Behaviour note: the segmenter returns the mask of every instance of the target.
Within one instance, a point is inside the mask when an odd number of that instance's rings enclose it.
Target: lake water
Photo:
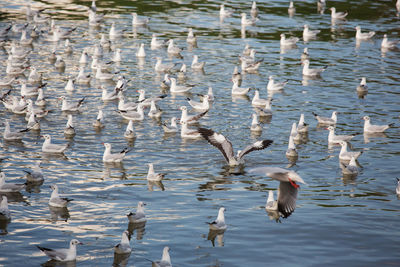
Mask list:
[[[86,11],[91,1],[65,1],[32,1],[33,8],[46,8],[45,13],[55,19],[57,25],[70,28],[77,27],[70,41],[74,50],[72,56],[63,56],[63,42],[49,43],[44,36],[34,41],[30,63],[43,73],[49,113],[41,122],[41,132],[28,132],[20,143],[2,141],[0,170],[6,173],[8,181],[24,182],[24,171],[41,159],[45,178],[44,184],[8,197],[13,221],[1,225],[0,248],[0,266],[37,266],[49,260],[34,245],[57,248],[65,247],[73,237],[85,244],[78,247],[77,266],[111,266],[114,261],[113,246],[118,243],[122,232],[128,228],[133,233],[131,241],[133,251],[128,261],[120,264],[130,266],[149,266],[149,259],[160,259],[163,247],[169,245],[172,264],[176,266],[292,266],[305,265],[400,266],[399,200],[395,193],[400,151],[399,131],[400,99],[399,50],[381,53],[380,43],[384,33],[391,39],[400,39],[399,22],[393,1],[328,2],[327,7],[336,6],[337,11],[349,11],[347,22],[332,25],[329,10],[322,14],[317,11],[316,1],[295,2],[296,12],[292,18],[287,15],[288,1],[258,1],[259,21],[241,32],[240,12],[250,13],[250,1],[226,2],[226,8],[235,10],[234,15],[220,23],[218,15],[220,1],[97,1],[98,12],[107,14],[101,28],[88,27]],[[134,125],[137,136],[134,142],[128,142],[123,136],[127,123],[116,112],[116,102],[102,102],[98,83],[94,79],[90,86],[78,86],[73,93],[65,93],[66,76],[76,76],[79,57],[83,48],[99,42],[99,33],[108,33],[112,21],[125,33],[112,46],[122,50],[123,62],[109,66],[132,80],[125,94],[129,99],[136,99],[138,89],[145,89],[148,96],[162,94],[160,86],[163,76],[154,73],[155,56],[162,56],[168,62],[190,64],[194,53],[207,62],[204,73],[188,71],[186,84],[195,84],[191,96],[197,100],[196,93],[205,93],[210,85],[214,89],[215,103],[200,125],[223,133],[232,141],[235,151],[256,140],[271,139],[275,142],[267,149],[248,154],[243,172],[231,172],[219,151],[204,140],[182,140],[179,134],[170,136],[164,135],[159,122],[148,118]],[[253,167],[268,166],[287,167],[289,162],[285,155],[292,123],[297,122],[302,112],[310,126],[307,142],[298,145],[299,158],[292,167],[308,184],[301,186],[295,211],[289,218],[277,220],[269,217],[264,208],[268,190],[277,190],[278,182],[266,177],[246,173]],[[268,76],[274,74],[279,81],[289,80],[285,90],[273,95],[273,119],[264,123],[261,136],[250,135],[252,90],[247,98],[231,98],[231,74],[235,66],[239,66],[238,56],[247,43],[255,49],[257,58],[264,60],[257,74],[245,74],[242,85],[260,89],[260,96],[266,99]],[[396,123],[384,136],[369,138],[359,134],[351,141],[352,149],[364,152],[358,160],[362,168],[356,179],[344,179],[338,161],[340,146],[328,147],[326,129],[318,127],[312,111],[327,117],[335,110],[340,111],[336,130],[338,134],[363,133],[363,115],[369,115],[374,124]],[[81,112],[74,114],[77,134],[73,139],[66,139],[63,134],[66,118],[57,99],[61,94],[73,99],[86,98]],[[25,1],[0,1],[0,26],[12,23],[25,24]],[[305,44],[301,40],[296,49],[280,51],[279,34],[301,37],[303,26],[306,22],[313,29],[322,30],[317,39]],[[185,48],[182,59],[168,58],[165,50],[150,50],[151,33],[157,33],[161,39],[173,38],[178,45]],[[169,94],[159,105],[164,111],[162,121],[180,115],[179,106],[187,105],[186,96]],[[329,66],[320,79],[302,79],[300,56],[305,46],[309,48],[311,67]],[[102,162],[103,142],[112,143],[114,152],[129,146],[131,150],[121,165],[106,165]],[[129,226],[126,214],[135,209],[138,201],[145,201],[148,220],[144,229],[136,230]],[[46,156],[41,154],[42,134],[51,134],[55,143],[69,143],[65,156]],[[50,184],[57,184],[64,196],[74,199],[63,212],[49,210]],[[208,241],[208,222],[214,220],[221,205],[226,208],[227,231]],[[147,165],[154,162],[155,170],[167,174],[161,185],[148,185],[146,178]],[[11,120],[12,129],[23,129],[26,124],[24,117],[10,113],[1,105],[0,118]],[[358,24],[365,31],[377,31],[373,39],[356,46],[354,29]],[[66,62],[65,72],[59,73],[47,58],[54,47]],[[132,12],[152,18],[147,28],[131,28]],[[92,125],[100,106],[105,112],[106,128],[96,132]],[[369,92],[364,98],[357,97],[356,88],[361,77],[367,77]],[[186,43],[187,30],[190,26],[198,37],[198,48],[188,49]],[[147,56],[143,65],[135,56],[139,43],[145,43]],[[19,95],[19,84],[14,84],[13,95]],[[19,39],[20,33],[11,33],[10,40]],[[105,62],[112,58],[112,52],[105,52]],[[8,55],[1,50],[0,57],[4,63]],[[1,64],[1,74],[5,77],[5,64]],[[41,25],[46,32],[49,26]]]

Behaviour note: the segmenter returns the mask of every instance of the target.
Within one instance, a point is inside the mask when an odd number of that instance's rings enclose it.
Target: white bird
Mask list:
[[[97,115],[96,120],[93,124],[93,126],[97,128],[101,128],[105,127],[104,122],[104,115],[102,110],[99,110]]]
[[[265,209],[268,211],[278,211],[278,203],[275,199],[274,201],[274,192],[271,190],[269,190],[268,198],[267,199]]]
[[[286,47],[291,47],[296,46],[296,44],[299,40],[299,38],[298,37],[294,37],[286,38],[285,34],[281,33],[283,34],[280,34],[280,45]]]
[[[252,17],[257,17],[258,13],[257,4],[256,6],[256,1],[254,1],[252,2],[252,6],[250,12],[250,13]]]
[[[307,24],[304,25],[303,35],[303,39],[306,41],[308,39],[316,38],[317,34],[320,33],[320,30],[311,30],[309,29],[309,25]]]
[[[69,78],[67,83],[64,89],[65,89],[65,90],[70,92],[75,90],[74,79],[70,78]]]
[[[187,86],[181,85],[177,85],[176,80],[175,78],[170,78],[171,82],[170,91],[172,93],[183,93],[187,92],[193,88],[195,86],[193,85]]]
[[[138,18],[137,13],[132,13],[133,18],[132,19],[132,25],[135,26],[145,26],[149,23],[150,19],[148,18],[144,18],[142,19]]]
[[[120,110],[118,111],[119,113],[124,119],[136,121],[143,121],[144,119],[144,109],[143,105],[140,104],[142,103],[139,103],[136,111],[134,110],[126,110],[128,111]]]
[[[51,249],[39,246],[37,246],[40,250],[53,260],[65,262],[68,261],[75,261],[76,259],[76,246],[83,243],[79,242],[77,239],[73,239],[70,241],[70,245],[68,249]]]
[[[35,102],[35,105],[40,106],[45,106],[47,102],[45,96],[44,98],[44,93],[42,88],[39,88],[38,90],[38,94],[37,98]]]
[[[120,90],[115,88],[110,92],[107,91],[106,87],[102,87],[102,94],[101,99],[104,101],[111,101],[117,99],[118,99],[118,94]]]
[[[146,55],[144,47],[144,43],[141,43],[138,50],[136,54],[136,57],[141,58],[145,58]]]
[[[255,114],[252,114],[252,120],[250,128],[251,132],[256,133],[261,133],[262,131],[262,127],[259,122],[258,119],[257,114],[253,113]]]
[[[374,125],[370,123],[370,118],[369,116],[365,116],[363,117],[364,123],[364,133],[376,133],[383,132],[394,125],[394,123],[393,123],[386,125]]]
[[[155,58],[157,59],[155,66],[155,71],[160,72],[168,72],[173,69],[176,65],[175,63],[167,63],[163,64],[162,62],[162,58],[160,57]]]
[[[129,122],[126,129],[124,133],[124,137],[128,139],[132,139],[135,138],[135,134],[133,126],[133,120],[129,120]]]
[[[301,134],[304,134],[308,132],[308,125],[309,124],[305,123],[304,115],[303,112],[300,116],[300,117],[297,128],[297,132]]]
[[[334,20],[338,19],[340,20],[344,20],[345,18],[348,14],[347,12],[336,12],[336,8],[334,7],[332,7],[330,8],[331,12],[331,19]]]
[[[207,95],[206,94],[203,98],[202,102],[198,102],[193,100],[189,98],[187,98],[189,105],[194,109],[199,112],[204,112],[209,110],[210,109],[210,105],[209,96]]]
[[[62,96],[58,98],[61,100],[62,100],[62,104],[61,111],[78,111],[81,105],[82,105],[85,98],[83,98],[79,100],[76,102],[68,102],[65,96]]]
[[[210,85],[208,88],[208,91],[206,95],[200,94],[196,94],[201,98],[199,99],[203,100],[207,94],[208,97],[208,100],[211,102],[215,101],[214,100],[213,88]]]
[[[295,143],[294,144],[294,139],[292,135],[290,135],[289,138],[288,149],[286,151],[286,156],[289,157],[297,157],[298,155],[298,154]]]
[[[161,260],[157,261],[152,261],[152,266],[155,267],[172,267],[171,261],[169,253],[170,248],[167,246],[165,246],[163,250],[163,252]]]
[[[54,64],[54,65],[56,68],[61,69],[65,68],[66,64],[62,57],[59,55],[56,56],[56,60]]]
[[[11,213],[8,207],[8,200],[6,196],[2,196],[2,201],[0,203],[0,220],[7,220],[7,221],[11,220]]]
[[[199,122],[197,121],[204,116],[208,111],[203,112],[199,114],[189,116],[187,112],[187,107],[185,106],[181,106],[180,109],[182,111],[180,121],[180,123],[185,122],[189,125],[195,124]]]
[[[182,49],[175,45],[174,46],[174,41],[173,39],[169,39],[168,44],[167,52],[170,54],[175,55],[180,55],[180,52],[182,52]]]
[[[343,166],[342,169],[342,173],[345,175],[357,175],[359,171],[358,168],[355,158],[352,155],[350,162],[347,166]],[[341,162],[341,166],[343,165]]]
[[[337,122],[337,116],[338,112],[337,111],[333,111],[331,117],[322,117],[313,112],[312,113],[317,120],[318,122],[318,124],[325,125],[335,125]]]
[[[258,71],[258,69],[263,61],[263,59],[255,61],[252,63],[248,63],[247,61],[243,60],[241,63],[241,68],[243,72],[253,73]]]
[[[112,80],[115,76],[115,74],[114,73],[110,73],[104,72],[102,70],[102,64],[98,64],[100,65],[98,66],[97,67],[95,78],[101,80]]]
[[[103,14],[98,14],[92,10],[88,10],[88,15],[89,13],[88,18],[90,27],[91,26],[95,26],[99,25],[99,23],[103,20],[104,16]]]
[[[375,33],[376,32],[372,31],[366,33],[362,33],[361,31],[361,27],[359,26],[357,26],[355,27],[356,31],[356,39],[359,40],[367,40],[372,38],[375,34]]]
[[[306,46],[303,50],[303,52],[301,56],[301,61],[302,65],[305,60],[309,60],[310,56],[309,55],[308,49]]]
[[[251,173],[255,173],[264,175],[280,182],[278,190],[278,195],[277,200],[278,210],[284,218],[288,217],[294,211],[296,207],[296,203],[299,185],[297,183],[305,184],[304,180],[294,171],[278,167],[257,167],[259,168],[254,168],[249,171]]]
[[[177,119],[176,117],[172,117],[171,120],[170,126],[167,126],[167,124],[165,122],[161,125],[164,131],[164,133],[168,134],[171,133],[176,133],[178,132]]]
[[[356,159],[364,152],[360,151],[356,151],[358,152],[351,151],[347,151],[347,142],[343,141],[340,141],[341,149],[339,155],[339,159],[343,161],[350,161],[353,156]]]
[[[42,74],[38,72],[36,68],[33,66],[30,67],[30,72],[28,78],[28,83],[32,83],[41,84],[42,80]]]
[[[237,80],[233,80],[233,86],[232,84],[231,94],[234,96],[246,95],[249,91],[252,88],[248,87],[239,87],[238,81]]]
[[[247,17],[246,13],[241,13],[241,26],[243,27],[248,26],[255,25],[255,24],[258,20],[258,19],[253,17],[249,19],[247,19]]]
[[[353,137],[354,139],[355,135],[336,135],[335,132],[335,128],[331,125],[327,128],[325,129],[329,130],[328,141],[328,143],[333,144],[337,144],[341,142],[342,141],[350,141]]]
[[[151,101],[157,102],[168,96],[169,95],[165,94],[153,97],[145,98],[145,95],[146,91],[142,89],[136,91],[139,92],[139,96],[137,101],[145,107],[149,107],[151,105]]]
[[[33,167],[32,170],[26,171],[28,170],[23,170],[27,175],[26,174],[27,180],[27,182],[35,183],[42,182],[44,181],[44,177],[41,167],[40,169],[41,161],[37,162]]]
[[[288,8],[288,12],[289,16],[293,16],[296,10],[296,8],[294,6],[293,0],[292,2],[291,0]]]
[[[164,179],[165,174],[161,173],[155,173],[154,168],[154,167],[153,163],[149,163],[148,166],[148,171],[146,179],[149,181],[162,181],[160,180]]]
[[[109,32],[109,36],[110,40],[114,40],[121,37],[123,32],[119,30],[116,29],[115,22],[112,22],[112,24]]]
[[[34,112],[31,112],[29,116],[29,118],[27,124],[27,129],[34,130],[40,130],[40,123],[37,119],[37,117]]]
[[[74,135],[75,135],[75,130],[73,121],[73,117],[72,114],[68,114],[68,120],[66,124],[66,126],[64,130],[64,134],[69,136]]]
[[[196,139],[201,138],[201,135],[198,130],[190,129],[188,127],[188,123],[186,121],[182,121],[184,122],[181,122],[181,138],[188,139]]]
[[[362,77],[360,83],[357,87],[356,91],[359,93],[366,93],[368,92],[368,88],[366,80],[366,77]]]
[[[139,105],[140,104],[143,106],[143,104],[139,103],[135,102],[127,102],[125,101],[125,97],[120,90],[117,95],[119,100],[118,105],[118,110],[121,111],[131,111],[137,109]]]
[[[121,62],[122,60],[121,54],[121,50],[120,48],[116,48],[113,55],[112,60],[112,61],[117,62]]]
[[[120,243],[115,246],[114,245],[114,249],[115,253],[120,254],[124,254],[131,253],[132,250],[130,246],[129,232],[130,231],[126,230],[122,233],[122,235]]]
[[[304,60],[303,63],[303,69],[302,74],[305,76],[318,76],[323,72],[325,71],[328,66],[323,67],[325,68],[311,69],[309,68],[310,62],[309,60]]]
[[[199,62],[198,59],[198,55],[193,55],[193,59],[191,64],[191,68],[194,70],[203,70],[206,63],[205,61]]]
[[[186,42],[191,45],[196,45],[197,41],[197,37],[194,35],[193,30],[194,29],[190,28],[188,29],[188,33],[187,37]]]
[[[232,143],[224,136],[210,129],[203,128],[199,128],[199,131],[202,137],[207,140],[210,144],[214,146],[220,150],[229,166],[237,166],[244,163],[244,156],[252,151],[261,150],[266,148],[274,142],[271,140],[266,140],[258,141],[250,145],[246,146],[243,150],[239,150],[236,156],[234,154]]]
[[[127,216],[130,224],[131,223],[141,223],[146,222],[146,217],[144,211],[144,206],[147,204],[143,203],[145,202],[139,201],[137,207],[136,212],[130,212]]]
[[[391,41],[388,40],[387,35],[388,34],[384,34],[384,36],[381,43],[381,49],[393,49],[397,47],[397,46],[400,42],[399,40]]]
[[[227,228],[227,226],[225,222],[225,217],[224,215],[225,209],[226,208],[222,207],[219,210],[218,215],[216,219],[217,220],[211,221],[213,222],[208,223],[211,230],[226,230]]]
[[[103,143],[105,147],[105,150],[103,156],[103,162],[108,162],[106,163],[115,162],[120,162],[125,158],[126,154],[127,153],[129,152],[128,148],[124,148],[121,152],[117,153],[111,153],[111,147],[112,147],[110,143]]]
[[[241,82],[242,80],[242,75],[239,71],[237,66],[236,65],[232,74],[232,82],[236,81],[238,84],[238,86]]]
[[[51,136],[48,134],[46,134],[43,136],[45,140],[42,145],[42,152],[47,153],[62,153],[68,148],[68,144],[64,145],[52,144],[51,141]]]
[[[154,32],[152,35],[151,45],[150,43],[151,50],[154,50],[159,49],[166,46],[167,45],[165,41],[163,40],[159,40],[158,41],[157,36]]]
[[[87,64],[89,60],[89,56],[85,48],[82,52],[81,56],[79,60],[79,64]]]
[[[82,65],[79,69],[79,72],[75,79],[76,83],[83,84],[89,84],[91,80],[91,75],[89,74],[85,74],[85,69]]]
[[[31,129],[26,129],[15,131],[11,131],[9,121],[8,119],[4,121],[5,126],[3,134],[3,139],[6,141],[17,141],[22,139],[25,133],[26,132],[30,130]]]
[[[287,80],[283,82],[278,82],[280,83],[275,82],[274,78],[271,74],[269,77],[269,80],[267,86],[267,90],[270,91],[278,91],[283,89],[288,82],[288,80]]]
[[[26,186],[26,184],[7,183],[5,181],[6,178],[5,173],[1,172],[0,173],[0,192],[3,193],[9,193],[18,192],[25,188]]]
[[[49,187],[53,190],[51,196],[49,200],[49,205],[51,206],[60,208],[65,207],[69,204],[68,203],[72,201],[73,199],[66,198],[62,197],[59,196],[58,190],[58,186],[54,184]]]
[[[224,20],[222,19],[229,17],[233,14],[233,11],[225,9],[225,5],[223,4],[220,5],[219,17],[220,15],[220,20]]]
[[[163,112],[160,108],[156,106],[155,100],[151,100],[150,110],[148,114],[149,117],[152,118],[160,118]]]
[[[256,107],[256,111],[260,118],[261,117],[268,117],[272,116],[272,109],[271,105],[272,101],[272,98],[268,98],[264,107],[262,108]]]
[[[261,99],[259,95],[259,90],[255,90],[255,92],[254,96],[252,100],[252,105],[257,107],[261,107],[266,106],[266,105],[268,101],[268,99]]]

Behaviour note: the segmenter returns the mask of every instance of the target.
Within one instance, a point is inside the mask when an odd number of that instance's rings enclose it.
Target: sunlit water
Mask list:
[[[41,122],[41,133],[28,132],[21,143],[2,142],[0,167],[10,181],[24,182],[24,170],[41,159],[45,177],[44,184],[9,197],[12,220],[7,226],[2,223],[0,241],[0,264],[7,266],[23,266],[44,264],[48,259],[34,246],[66,247],[70,239],[76,238],[85,244],[78,248],[77,266],[111,266],[114,259],[113,246],[119,242],[121,234],[127,227],[133,233],[131,243],[134,249],[126,265],[147,266],[151,263],[145,259],[160,259],[163,246],[171,247],[172,264],[178,266],[353,265],[399,265],[399,201],[395,193],[400,148],[398,128],[389,129],[384,136],[366,139],[361,133],[351,141],[353,150],[365,151],[358,161],[362,167],[357,179],[343,179],[338,160],[339,147],[328,148],[326,130],[317,127],[311,111],[327,117],[334,109],[340,112],[336,130],[338,134],[362,132],[362,116],[369,115],[373,123],[399,123],[399,50],[381,54],[380,41],[384,33],[388,33],[390,39],[400,39],[394,2],[328,3],[328,7],[335,5],[338,11],[349,11],[348,22],[332,26],[328,9],[324,14],[317,13],[316,1],[296,2],[296,13],[291,19],[287,12],[288,1],[259,2],[259,22],[241,32],[239,14],[250,10],[250,1],[226,3],[226,8],[235,9],[235,14],[220,24],[218,16],[219,1],[149,1],[145,4],[131,1],[98,1],[98,11],[107,15],[101,28],[89,28],[86,13],[90,1],[37,1],[32,6],[47,8],[46,13],[56,20],[57,25],[77,28],[71,41],[74,50],[72,56],[64,56],[67,65],[65,72],[59,73],[47,59],[53,47],[62,55],[64,42],[49,43],[44,36],[34,41],[30,63],[41,71],[47,84],[45,92],[50,101],[47,107],[51,112]],[[148,118],[134,125],[137,136],[135,142],[128,142],[123,136],[127,123],[116,112],[116,102],[101,102],[101,93],[95,80],[88,87],[80,86],[71,94],[65,93],[66,78],[77,74],[77,62],[84,47],[99,43],[99,33],[107,33],[113,20],[125,33],[112,46],[122,48],[123,62],[110,67],[131,79],[126,94],[131,100],[137,98],[137,89],[145,89],[148,95],[161,95],[160,83],[163,77],[154,73],[155,56],[163,56],[168,61],[190,65],[193,53],[207,62],[204,73],[188,71],[186,83],[195,85],[191,96],[197,99],[196,93],[205,93],[209,85],[213,87],[216,101],[201,125],[221,132],[231,140],[236,150],[256,140],[273,138],[274,144],[265,150],[248,154],[244,172],[230,173],[220,152],[203,140],[183,141],[179,135],[165,136],[159,122]],[[292,169],[298,172],[308,184],[301,187],[295,212],[287,219],[269,219],[264,207],[268,190],[276,190],[278,182],[262,176],[246,174],[246,170],[260,166],[286,167],[289,162],[285,156],[291,124],[296,121],[303,112],[310,127],[307,143],[298,145],[299,158]],[[273,95],[273,120],[264,124],[261,136],[250,135],[252,91],[247,99],[231,98],[231,74],[246,43],[255,49],[257,58],[264,59],[258,74],[246,74],[242,85],[260,89],[261,97],[266,98],[268,75],[276,75],[277,81],[290,80],[284,91]],[[66,118],[57,99],[61,94],[73,99],[86,97],[81,113],[74,114],[77,134],[73,139],[65,139],[63,132]],[[305,23],[321,31],[317,39],[287,51],[280,51],[279,37],[281,33],[300,37]],[[163,39],[173,38],[184,50],[182,59],[167,59],[166,50],[149,50],[151,35],[154,31]],[[1,27],[11,22],[21,24],[25,22],[23,1],[10,3],[1,0]],[[300,56],[304,46],[309,47],[312,67],[329,66],[320,79],[304,80],[301,74]],[[128,146],[132,149],[121,166],[106,165],[102,163],[103,142],[112,143],[114,152]],[[41,154],[42,134],[51,134],[55,143],[70,143],[64,157],[46,156]],[[208,222],[214,220],[220,206],[226,207],[227,232],[208,241]],[[179,106],[187,105],[186,96],[170,95],[159,104],[164,111],[163,120],[180,115]],[[75,200],[62,212],[49,209],[50,184],[58,184],[61,193]],[[144,230],[135,231],[125,215],[135,209],[138,201],[146,202],[147,223]],[[147,165],[154,162],[156,171],[167,174],[161,187],[148,185],[146,179]],[[354,28],[377,31],[375,38],[356,47]],[[11,120],[12,127],[22,129],[26,123],[23,116],[14,115],[0,106],[0,117]],[[131,11],[152,18],[148,28],[131,28]],[[96,132],[92,125],[100,106],[106,114],[106,128]],[[367,77],[369,92],[365,98],[358,98],[356,88],[362,76]],[[191,50],[186,45],[186,33],[190,26],[198,37],[198,47]],[[138,64],[135,54],[139,43],[145,43],[147,55],[144,64]],[[0,57],[4,63],[8,55],[2,50]],[[113,52],[105,52],[105,62],[111,58]],[[19,39],[20,33],[12,33],[10,39]],[[19,85],[15,84],[13,94],[19,95]]]

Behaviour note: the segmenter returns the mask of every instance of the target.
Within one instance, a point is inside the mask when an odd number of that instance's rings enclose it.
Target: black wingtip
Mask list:
[[[267,139],[265,140],[263,140],[262,143],[263,147],[265,148],[269,146],[273,143],[273,140]]]
[[[319,116],[314,112],[311,113],[316,117]]]
[[[387,126],[392,127],[396,124],[395,123],[391,123]]]

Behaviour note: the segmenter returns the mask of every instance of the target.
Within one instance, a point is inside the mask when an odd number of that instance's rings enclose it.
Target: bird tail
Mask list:
[[[83,98],[80,100],[79,99],[78,106],[79,108],[83,103],[85,99],[85,97]]]
[[[316,117],[319,116],[314,112],[311,113]]]
[[[395,123],[391,123],[387,126],[392,127],[396,124]]]

